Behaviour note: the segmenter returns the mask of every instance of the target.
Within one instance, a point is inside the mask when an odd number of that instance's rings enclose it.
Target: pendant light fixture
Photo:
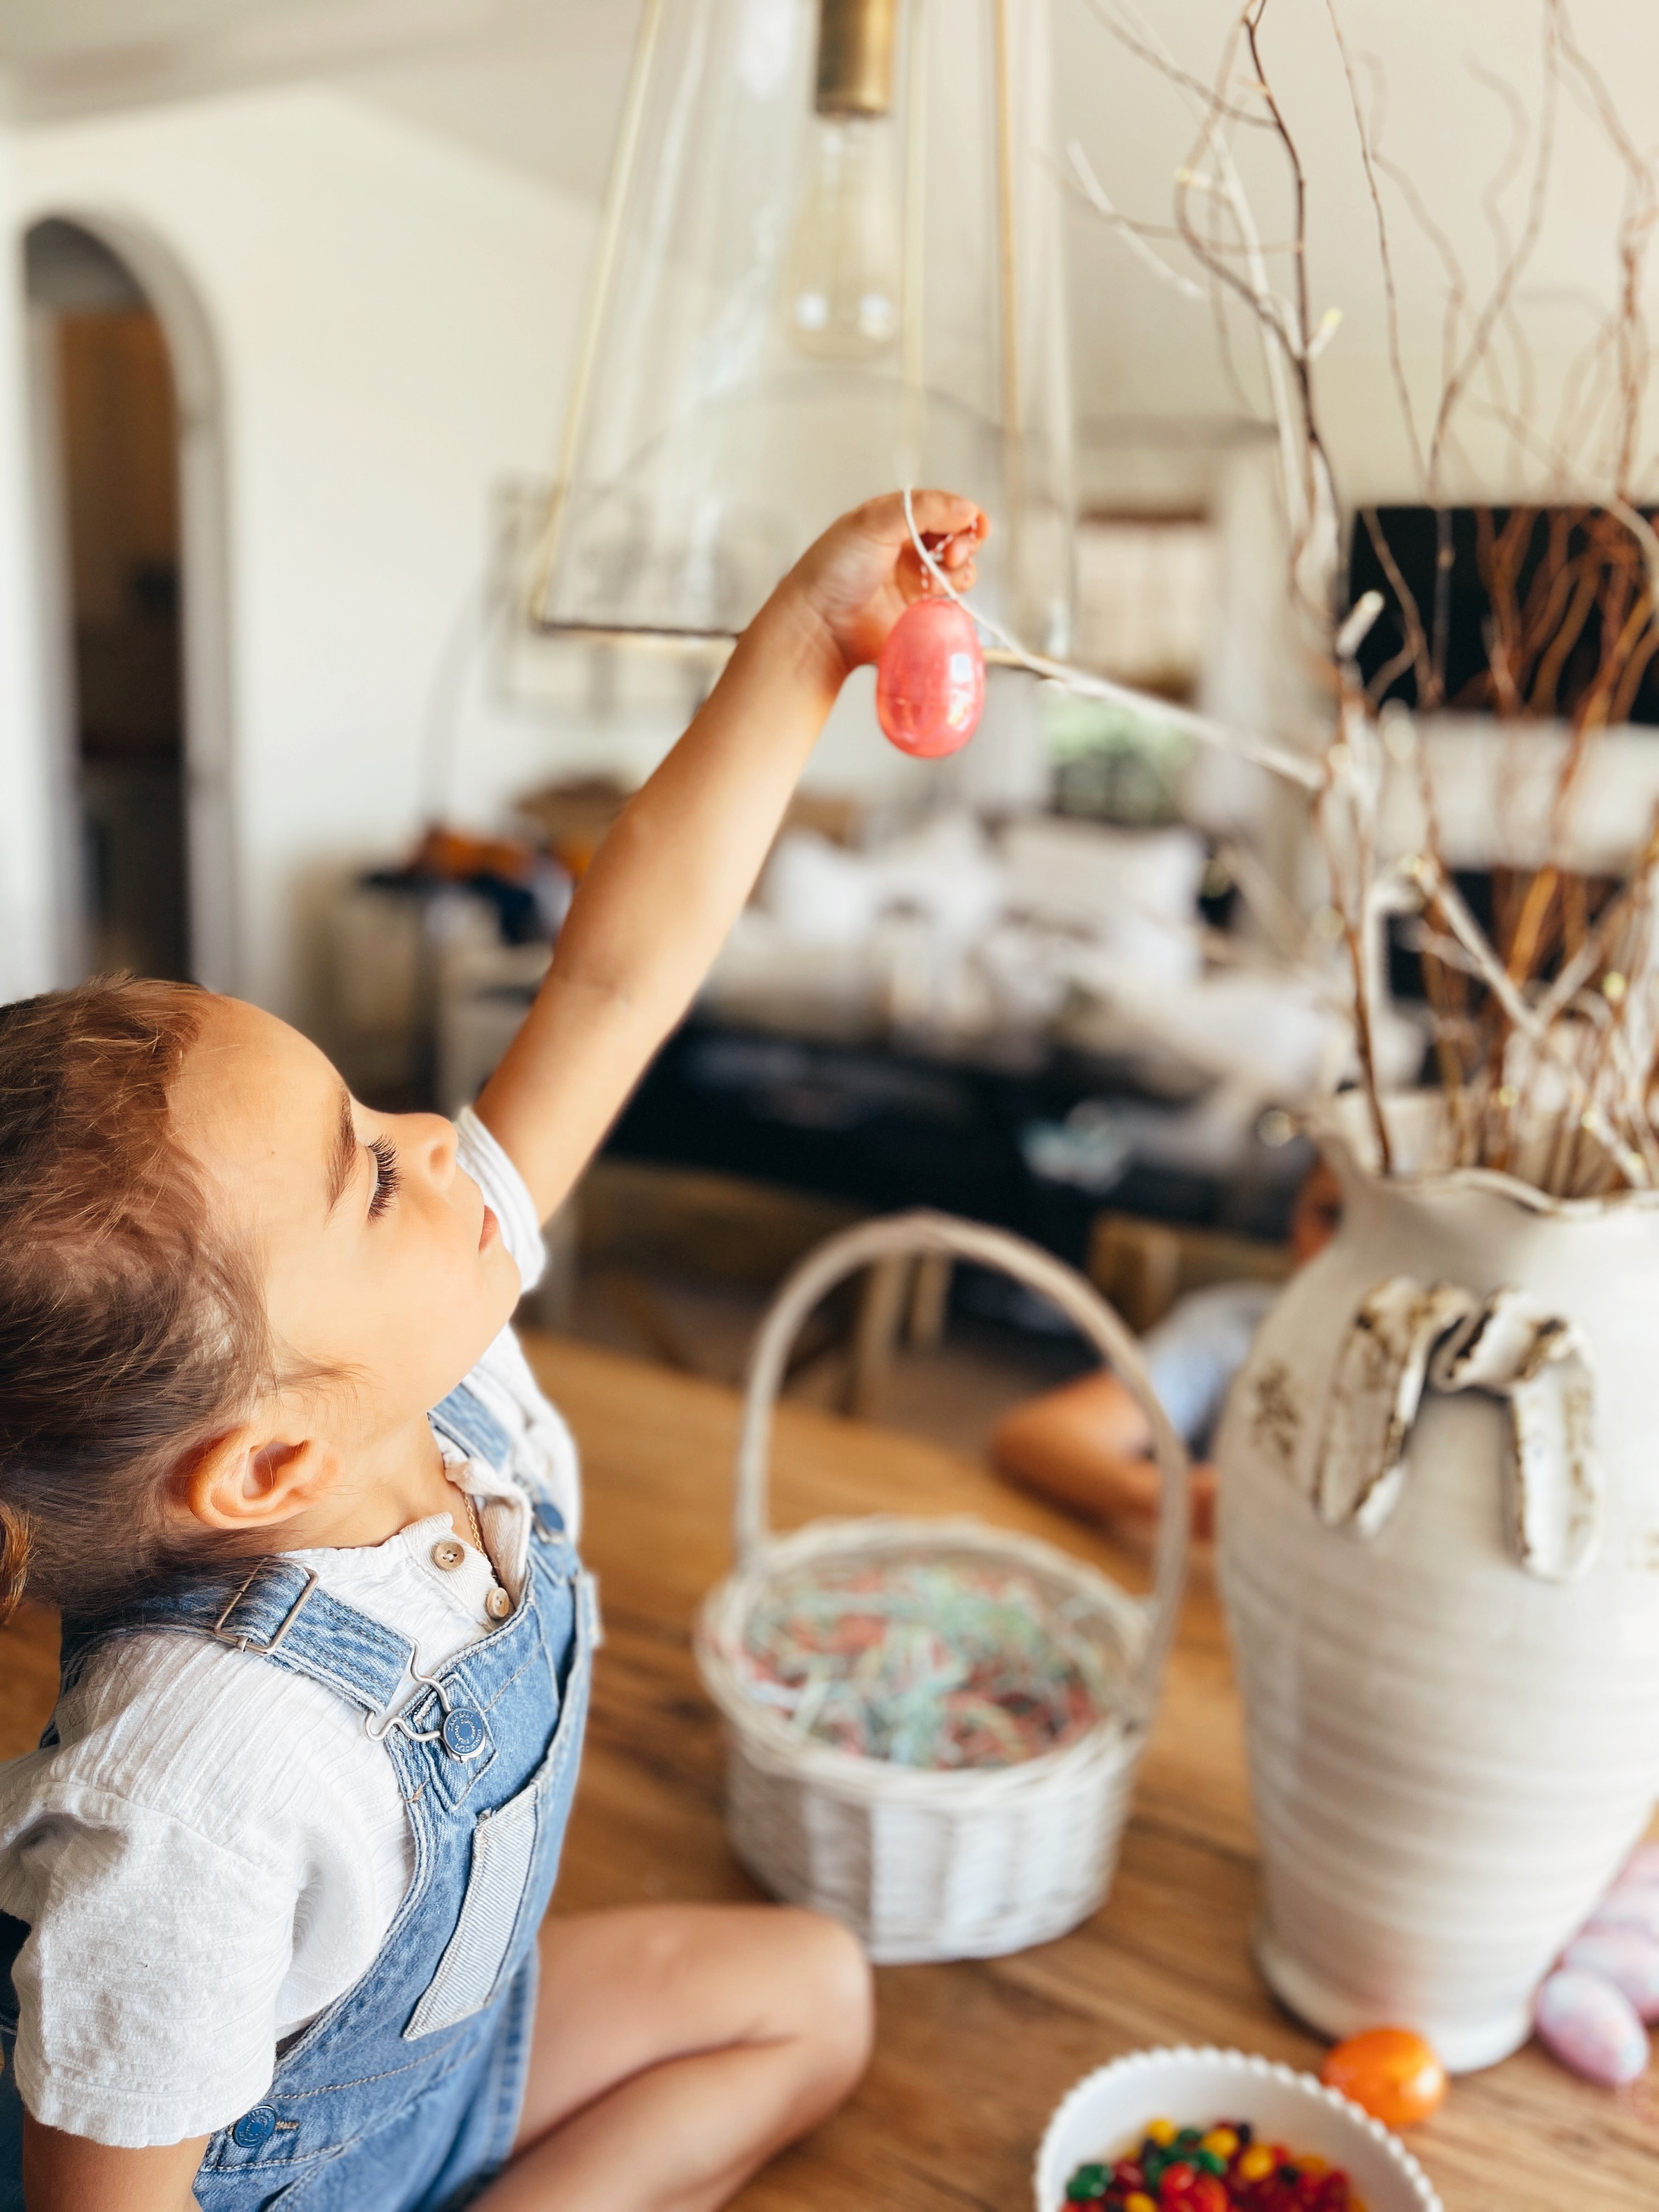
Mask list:
[[[557,481],[530,562],[529,615],[538,630],[598,638],[719,639],[740,630],[791,562],[836,515],[863,498],[905,483],[941,484],[979,500],[996,527],[981,570],[983,603],[1043,653],[1067,650],[1072,604],[1072,467],[1058,174],[1051,149],[1048,0],[646,0],[574,382]]]

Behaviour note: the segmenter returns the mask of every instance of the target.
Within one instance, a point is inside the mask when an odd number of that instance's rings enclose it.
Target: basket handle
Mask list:
[[[919,1210],[864,1223],[826,1240],[805,1257],[786,1279],[762,1322],[750,1362],[735,1472],[734,1547],[740,1571],[751,1565],[768,1536],[769,1447],[774,1412],[795,1336],[823,1296],[839,1282],[884,1257],[935,1255],[975,1262],[1012,1277],[1058,1305],[1114,1370],[1148,1417],[1163,1485],[1147,1633],[1133,1686],[1135,1704],[1150,1712],[1176,1625],[1185,1574],[1190,1516],[1188,1453],[1153,1390],[1138,1342],[1121,1319],[1080,1273],[1021,1237],[944,1213]]]

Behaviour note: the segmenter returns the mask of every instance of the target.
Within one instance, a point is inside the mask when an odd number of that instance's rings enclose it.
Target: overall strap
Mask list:
[[[385,1711],[408,1675],[416,1649],[408,1638],[330,1594],[312,1570],[277,1556],[259,1561],[240,1584],[217,1582],[140,1601],[98,1622],[65,1622],[65,1672],[76,1671],[91,1647],[112,1634],[149,1629],[178,1629],[207,1635],[304,1675],[376,1715]]]
[[[463,1381],[433,1409],[428,1416],[429,1424],[469,1456],[484,1460],[499,1473],[506,1473],[513,1441],[509,1433],[489,1411],[479,1395]]]
[[[455,1388],[427,1417],[431,1426],[470,1457],[483,1460],[500,1474],[508,1474],[513,1438],[474,1390],[465,1382]],[[535,1495],[531,1501],[532,1518],[538,1534],[545,1543],[553,1541],[565,1531],[565,1516],[550,1498]]]

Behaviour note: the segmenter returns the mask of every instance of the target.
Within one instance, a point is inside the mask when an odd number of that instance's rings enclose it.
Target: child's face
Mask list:
[[[477,1184],[457,1167],[454,1126],[434,1115],[381,1115],[356,1103],[325,1054],[283,1022],[239,1000],[214,997],[169,1097],[179,1139],[207,1172],[212,1203],[264,1263],[267,1314],[282,1357],[346,1371],[343,1399],[355,1431],[382,1432],[424,1413],[460,1380],[509,1318],[520,1291],[518,1272]]]

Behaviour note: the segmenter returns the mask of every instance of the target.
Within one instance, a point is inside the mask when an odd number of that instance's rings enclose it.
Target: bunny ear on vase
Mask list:
[[[1516,1290],[1492,1292],[1437,1352],[1430,1371],[1431,1387],[1447,1392],[1477,1388],[1507,1401],[1503,1478],[1505,1536],[1518,1563],[1544,1581],[1573,1582],[1589,1569],[1599,1546],[1604,1515],[1604,1482],[1595,1448],[1595,1386],[1580,1335],[1570,1323]]]
[[[1435,1346],[1475,1304],[1473,1294],[1452,1285],[1426,1286],[1403,1274],[1382,1282],[1365,1297],[1355,1316],[1333,1376],[1316,1480],[1316,1506],[1327,1526],[1352,1525],[1362,1538],[1374,1536],[1392,1515],[1404,1486],[1411,1430],[1415,1422]]]
[[[1349,1526],[1364,1540],[1376,1536],[1396,1509],[1406,1480],[1411,1435],[1425,1389],[1447,1395],[1475,1389],[1504,1401],[1503,1513],[1505,1540],[1518,1565],[1543,1581],[1571,1582],[1587,1571],[1599,1547],[1603,1518],[1603,1481],[1595,1450],[1593,1380],[1577,1331],[1521,1291],[1502,1288],[1484,1297],[1455,1284],[1425,1285],[1404,1274],[1383,1281],[1362,1301],[1342,1346],[1331,1384],[1314,1488],[1316,1507],[1326,1526]]]

